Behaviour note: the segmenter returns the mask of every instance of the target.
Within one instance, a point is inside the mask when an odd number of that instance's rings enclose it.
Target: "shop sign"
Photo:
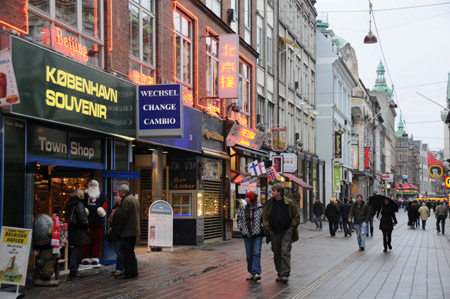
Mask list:
[[[283,173],[284,171],[284,158],[281,154],[280,156],[273,156],[272,159],[272,164],[275,169],[276,172],[279,173]]]
[[[381,175],[381,179],[382,179],[386,182],[392,182],[394,181],[394,177],[393,174],[383,174]]]
[[[181,84],[166,84],[164,85],[142,85],[138,87],[139,91],[139,119],[138,136],[145,138],[169,137],[182,138],[183,136],[183,110],[181,90]]]
[[[222,99],[238,99],[239,67],[239,34],[219,34],[219,67],[218,71],[219,75],[218,81],[219,79],[218,96]]]
[[[197,173],[197,163],[195,157],[190,157],[182,156],[178,156],[173,158],[170,162],[169,175],[169,190],[196,190],[196,176],[191,174]]]
[[[136,137],[136,89],[135,85],[69,59],[20,39],[12,37],[12,59],[21,103],[11,106],[11,112],[42,119],[86,128],[102,132],[115,134],[130,137]]]
[[[28,262],[32,236],[32,230],[20,228],[3,226],[1,230],[0,255],[0,283],[4,284],[25,285],[27,275]],[[17,298],[14,296],[10,298]]]
[[[151,205],[149,209],[148,234],[148,250],[150,253],[150,247],[171,247],[173,252],[173,214],[172,207],[166,201],[158,200]]]
[[[334,174],[333,178],[334,182],[333,181],[334,188],[334,192],[338,193],[340,192],[341,182],[341,165],[339,164],[334,164]]]
[[[253,149],[259,149],[264,141],[264,135],[262,132],[258,131],[239,125],[235,121],[231,128],[229,133],[226,138],[226,145],[230,147],[236,145],[236,144],[245,147]]]
[[[58,130],[45,127],[30,125],[28,129],[28,155],[42,157],[57,159],[69,159],[75,161],[80,161],[98,163],[102,163],[102,139],[92,135],[70,134],[70,142],[67,131]]]
[[[339,132],[335,132],[335,141],[334,146],[335,144],[334,150],[334,154],[335,158],[342,158],[342,136]]]
[[[272,138],[272,142],[271,146],[273,151],[282,151],[286,150],[287,146],[287,128],[272,128],[269,134],[271,134]]]
[[[206,179],[209,180],[220,180],[221,176],[220,175],[220,162],[203,162],[202,165],[202,177],[200,177],[204,180]]]
[[[371,169],[372,165],[371,160],[371,148],[369,147],[365,147],[365,152],[364,150],[365,156],[365,169]]]
[[[0,106],[2,106],[20,103],[13,66],[11,57],[11,53],[9,49],[5,49],[0,52]]]
[[[281,153],[284,159],[283,168],[285,173],[293,173],[297,171],[297,155],[294,153]]]

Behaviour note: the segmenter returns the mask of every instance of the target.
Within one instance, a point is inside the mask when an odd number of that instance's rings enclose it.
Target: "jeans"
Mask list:
[[[367,223],[365,222],[361,222],[363,223],[357,224],[355,223],[354,225],[357,237],[357,239],[359,247],[365,247],[366,235],[366,231]]]
[[[131,237],[127,238],[122,238],[123,250],[124,274],[125,277],[137,277],[138,275],[137,261],[136,257],[135,252],[136,237]]]
[[[114,247],[116,255],[116,271],[124,272],[123,257],[123,247],[122,240],[118,240],[120,241],[114,242]]]
[[[373,223],[373,218],[375,218],[371,216],[370,215],[369,220],[367,224],[365,232],[366,232],[366,236],[370,235],[369,234],[369,230],[370,228],[370,233],[373,237],[374,228]]]
[[[313,215],[313,218],[317,228],[321,228],[322,230],[322,219],[321,215]]]
[[[81,255],[83,247],[82,245],[78,245],[80,246],[75,246],[72,248],[70,257],[69,261],[69,265],[70,273],[77,273],[78,271],[78,265],[80,264],[81,260]]]
[[[247,261],[247,269],[250,274],[261,274],[261,255],[262,241],[262,237],[261,237],[255,236],[257,237],[244,237]]]
[[[278,276],[285,276],[289,277],[291,269],[291,265],[290,261],[292,245],[292,236],[293,232],[291,227],[287,231],[279,233],[273,232],[270,238],[271,242],[271,248],[274,254],[274,262],[275,266]]]
[[[341,216],[339,216],[339,227],[342,232],[343,226],[343,217]]]

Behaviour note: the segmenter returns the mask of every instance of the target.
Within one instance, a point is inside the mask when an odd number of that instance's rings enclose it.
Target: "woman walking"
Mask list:
[[[384,248],[383,252],[387,252],[387,248],[392,251],[391,239],[392,231],[397,224],[397,220],[395,214],[395,210],[388,199],[385,199],[380,211],[377,212],[377,217],[380,221],[379,229],[383,232],[383,242]]]
[[[238,217],[238,226],[241,232],[245,242],[246,255],[247,259],[247,269],[250,275],[246,280],[250,280],[257,281],[261,279],[261,253],[263,233],[263,206],[257,203],[257,195],[252,192],[248,192],[245,199],[248,204],[240,210]]]

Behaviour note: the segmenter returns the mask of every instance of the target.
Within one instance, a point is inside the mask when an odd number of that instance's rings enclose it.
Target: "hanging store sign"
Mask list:
[[[219,67],[218,71],[219,75],[218,79],[219,83],[218,94],[219,98],[224,99],[238,99],[239,71],[239,34],[219,34]]]
[[[389,182],[393,182],[394,180],[394,175],[392,174],[382,174],[381,176],[381,180],[382,178],[386,183]]]
[[[19,104],[12,105],[10,112],[51,121],[129,137],[136,137],[136,114],[135,110],[136,102],[136,86],[130,83],[76,62],[20,39],[12,37],[12,58],[19,94],[21,100]]]
[[[281,153],[282,157],[283,155],[284,164],[283,168],[285,173],[293,173],[297,171],[297,155],[294,153]]]
[[[181,91],[181,84],[167,84],[165,85],[153,85],[139,86],[139,119],[138,136],[143,138],[166,137],[183,138],[183,109]]]
[[[340,192],[342,176],[341,175],[341,165],[339,164],[334,164],[333,180],[335,181],[333,182],[334,188],[334,192],[338,193]]]
[[[365,164],[365,169],[371,169],[372,166],[371,159],[372,158],[371,155],[372,154],[371,149],[370,147],[365,147],[365,152],[364,150],[365,156],[365,160],[364,158]]]
[[[2,106],[20,103],[13,66],[11,57],[11,53],[9,49],[5,49],[0,52],[0,106]]]
[[[270,132],[272,136],[272,145],[271,143],[272,150],[277,151],[282,151],[286,150],[287,146],[287,128],[272,128]]]
[[[236,145],[241,145],[241,146],[253,149],[259,149],[264,141],[264,135],[262,132],[258,131],[239,125],[235,122],[231,128],[229,133],[226,138],[226,145],[230,147]]]
[[[335,139],[334,146],[335,144],[334,150],[334,154],[335,158],[342,158],[342,136],[339,132],[335,132]]]

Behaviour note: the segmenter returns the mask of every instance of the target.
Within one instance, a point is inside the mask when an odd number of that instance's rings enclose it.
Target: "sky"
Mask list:
[[[378,38],[378,43],[372,44],[364,44],[363,40],[369,29],[369,0],[317,0],[316,7],[319,17],[324,16],[328,18],[329,28],[333,30],[335,34],[349,42],[355,50],[358,61],[359,75],[365,86],[370,89],[374,88],[376,77],[376,69],[381,59],[386,69],[385,76],[388,86],[394,86],[394,100],[398,105],[395,127],[397,131],[400,113],[404,122],[407,133],[415,139],[428,144],[431,150],[439,150],[444,148],[444,142],[450,142],[444,139],[444,131],[449,129],[441,120],[441,112],[446,104],[447,83],[450,70],[450,3],[443,0],[371,0],[374,18],[371,25],[372,31]]]

